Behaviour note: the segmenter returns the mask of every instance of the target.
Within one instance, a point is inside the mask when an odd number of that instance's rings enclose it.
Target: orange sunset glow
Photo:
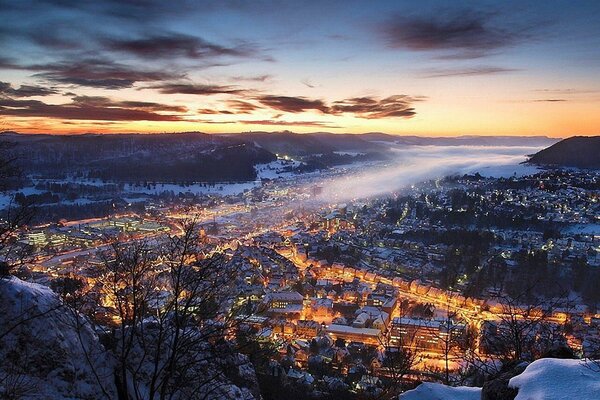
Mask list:
[[[531,7],[521,3],[482,2],[465,12],[460,8],[445,10],[442,2],[431,1],[430,7],[445,13],[427,12],[409,2],[379,2],[366,10],[359,2],[283,4],[264,2],[235,6],[209,2],[202,12],[185,2],[178,7],[104,4],[76,7],[42,2],[29,5],[12,1],[2,12],[5,25],[0,63],[2,70],[0,116],[3,129],[27,133],[144,133],[198,131],[211,133],[290,130],[298,132],[327,131],[337,133],[382,132],[405,135],[453,136],[460,135],[543,135],[554,137],[597,134],[600,121],[600,100],[598,26],[592,19],[594,2],[585,7],[559,7],[558,3]],[[55,28],[48,30],[41,28],[49,23]]]

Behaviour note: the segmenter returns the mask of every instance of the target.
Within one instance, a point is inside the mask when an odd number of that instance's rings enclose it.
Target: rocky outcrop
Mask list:
[[[484,383],[481,394],[481,400],[514,400],[518,393],[517,389],[509,387],[509,383],[510,379],[522,373],[528,364],[525,362],[519,362],[510,364],[503,368],[496,377]]]
[[[0,398],[39,399],[112,399],[117,398],[113,375],[113,362],[100,343],[96,334],[82,318],[63,307],[59,298],[48,287],[24,282],[14,277],[0,278],[0,361]]]

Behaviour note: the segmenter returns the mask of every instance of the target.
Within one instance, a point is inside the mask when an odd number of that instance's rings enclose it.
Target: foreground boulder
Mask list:
[[[100,343],[96,334],[82,318],[65,308],[56,294],[46,287],[25,282],[13,277],[0,278],[0,361],[0,398],[39,399],[90,399],[117,398],[113,372],[113,363]]]
[[[485,382],[482,389],[481,398],[483,400],[514,400],[518,392],[516,388],[509,387],[509,383],[510,379],[522,373],[526,369],[527,363],[522,362],[520,363],[516,363],[503,369],[495,378]]]

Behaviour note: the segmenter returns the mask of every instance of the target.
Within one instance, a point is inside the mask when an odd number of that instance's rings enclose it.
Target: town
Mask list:
[[[20,230],[15,244],[31,255],[18,272],[33,281],[49,285],[66,278],[80,280],[97,299],[107,295],[98,283],[98,269],[112,243],[144,242],[159,249],[170,236],[182,235],[185,223],[193,220],[202,260],[221,257],[224,269],[236,271],[235,297],[224,312],[235,313],[236,329],[251,335],[261,348],[269,348],[261,376],[270,382],[282,382],[320,392],[376,393],[385,390],[386,384],[432,380],[450,384],[473,382],[481,365],[491,368],[487,361],[507,356],[511,340],[524,340],[533,344],[522,352],[543,351],[565,345],[584,358],[599,352],[600,318],[597,287],[600,283],[600,174],[547,168],[533,175],[491,178],[471,174],[427,181],[400,189],[391,195],[333,204],[319,200],[330,177],[317,181],[310,177],[270,181],[238,195],[211,196],[211,202],[147,203],[143,211],[81,221],[65,221]],[[105,298],[103,323],[108,326],[120,317]],[[156,275],[164,270],[159,257],[154,260]],[[511,337],[510,330],[519,325],[521,337]]]

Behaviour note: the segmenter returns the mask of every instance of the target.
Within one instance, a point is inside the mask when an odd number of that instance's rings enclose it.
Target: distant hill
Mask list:
[[[527,162],[540,165],[552,165],[568,167],[589,168],[596,169],[600,168],[600,136],[584,137],[586,136],[577,136],[565,139],[533,155]]]
[[[236,134],[219,134],[215,136],[243,141],[249,143],[253,143],[275,154],[295,156],[304,156],[319,153],[334,151],[336,148],[324,143],[312,135],[299,134],[293,132],[285,131],[283,132],[252,132]]]
[[[392,143],[398,145],[422,145],[449,146],[548,146],[558,141],[559,139],[550,138],[546,136],[485,136],[469,135],[446,137],[434,137],[414,136],[394,135],[377,132],[371,132],[358,135],[364,140],[379,143]]]
[[[295,156],[304,156],[322,153],[341,152],[383,153],[393,146],[432,145],[441,146],[548,146],[559,140],[543,136],[469,136],[447,137],[433,137],[394,135],[378,132],[361,133],[357,134],[320,132],[305,133],[301,134],[288,131],[281,132],[253,132],[218,134],[217,136],[237,139],[243,141],[254,143],[273,153]]]
[[[99,178],[120,181],[180,181],[184,182],[195,181],[247,181],[256,179],[255,164],[266,163],[276,160],[275,155],[261,147],[232,138],[228,138],[196,132],[169,134],[97,134],[67,135],[19,134],[12,132],[0,133],[0,142],[7,142],[12,144],[11,152],[16,156],[22,170],[26,173],[51,178],[61,177],[66,174],[81,173],[91,178]]]
[[[202,182],[247,181],[256,179],[255,165],[275,160],[277,155],[286,155],[303,161],[305,172],[346,164],[387,159],[398,156],[389,149],[418,145],[447,146],[548,146],[557,140],[542,136],[530,137],[482,136],[438,137],[403,136],[376,132],[359,134],[318,132],[300,134],[289,131],[277,132],[255,132],[212,134],[197,132],[151,134],[98,134],[90,133],[75,135],[26,134],[9,131],[0,133],[0,142],[9,142],[15,146],[11,150],[21,163],[22,170],[29,175],[52,179],[69,175],[115,181]]]

